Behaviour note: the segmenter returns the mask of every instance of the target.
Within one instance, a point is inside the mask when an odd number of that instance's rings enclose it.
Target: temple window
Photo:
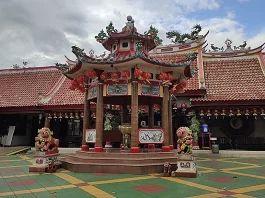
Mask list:
[[[117,44],[113,45],[113,50],[115,51],[117,47],[116,45]]]
[[[129,43],[127,42],[123,42],[122,44],[122,48],[127,48],[129,45]]]

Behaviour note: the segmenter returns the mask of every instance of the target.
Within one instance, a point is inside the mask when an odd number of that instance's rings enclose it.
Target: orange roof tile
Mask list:
[[[62,74],[55,67],[51,66],[45,67],[30,68],[12,69],[8,69],[0,70],[0,107],[21,107],[36,106],[40,105],[39,98],[39,93],[44,94],[48,92],[54,85],[58,80]]]
[[[71,80],[67,78],[66,77],[64,81],[62,84],[59,89],[55,94],[48,102],[48,103],[44,105],[48,105],[46,106],[55,105],[83,105],[84,103],[84,93],[82,93],[79,91],[71,91],[69,88]]]
[[[258,58],[244,58],[240,59],[221,60],[223,59],[215,60],[204,61],[204,68],[206,87],[206,96],[203,98],[193,98],[192,101],[220,101],[243,100],[258,100],[265,99],[265,78]]]

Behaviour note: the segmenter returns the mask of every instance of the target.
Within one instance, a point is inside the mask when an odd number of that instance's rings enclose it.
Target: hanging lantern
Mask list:
[[[237,109],[237,116],[241,116],[241,112],[240,109]]]
[[[222,113],[220,114],[223,116],[223,120],[226,115],[225,109],[222,109]]]
[[[59,118],[62,119],[62,113],[60,111],[59,116]]]
[[[140,78],[142,75],[143,71],[140,69],[139,68],[135,68],[134,73],[134,77],[136,78]]]
[[[48,119],[52,119],[52,117],[50,113],[48,115]]]
[[[168,76],[165,72],[160,72],[158,76],[159,79],[163,81],[163,80],[167,80]]]
[[[207,116],[209,120],[211,117],[211,110],[209,108],[207,111]]]
[[[174,80],[174,76],[172,74],[168,74],[168,79],[170,82]]]
[[[69,89],[73,91],[75,90],[75,86],[71,83],[69,86]]]
[[[145,80],[149,80],[151,78],[151,74],[148,72],[143,72],[142,74],[142,78]]]
[[[70,118],[73,119],[74,117],[72,111],[70,114]]]
[[[66,119],[70,117],[69,116],[67,112],[66,111],[65,116]]]
[[[245,115],[248,120],[249,113],[249,110],[247,108],[245,111]]]
[[[179,81],[179,85],[181,88],[185,88],[187,84],[186,80],[185,80],[181,78]]]
[[[233,110],[231,108],[229,111],[229,115],[230,117],[234,115],[233,112]]]
[[[79,113],[77,111],[75,114],[75,118],[78,119],[79,119]]]
[[[200,110],[200,115],[202,119],[204,116],[204,110]]]
[[[128,79],[130,76],[130,71],[128,70],[124,70],[122,73],[121,77],[124,79]]]
[[[82,75],[78,77],[77,80],[79,84],[83,83],[85,78],[84,79],[84,75]]]
[[[257,118],[257,111],[254,107],[253,114],[254,118],[255,117],[256,120]]]
[[[86,92],[85,91],[85,88],[83,87],[78,87],[77,89],[82,93]]]
[[[100,79],[103,80],[103,81],[108,79],[108,74],[106,72],[102,72],[100,75]]]
[[[118,72],[112,72],[111,76],[113,80],[114,78],[115,80],[119,78],[120,76]]]
[[[57,117],[56,111],[53,115],[53,118],[56,119]]]
[[[219,110],[215,109],[214,113],[216,120],[218,117],[218,111]]]
[[[95,78],[96,76],[96,71],[92,69],[93,70],[89,70],[87,74],[88,77],[91,78]]]
[[[265,110],[263,108],[259,111],[261,111],[261,114],[260,114],[263,118],[264,120],[265,118]]]

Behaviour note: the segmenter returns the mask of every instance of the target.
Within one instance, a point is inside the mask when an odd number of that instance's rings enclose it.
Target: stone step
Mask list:
[[[100,156],[95,157],[85,156],[74,155],[70,155],[66,157],[67,162],[68,161],[71,161],[83,163],[100,164],[100,163],[107,164],[105,163],[112,164],[156,164],[156,163],[160,164],[164,164],[165,162],[176,163],[177,161],[177,157],[174,156],[170,157],[163,156],[159,157],[139,158],[127,158],[125,155],[122,159],[121,157],[117,158],[111,158],[110,156],[106,157],[98,157]]]
[[[102,163],[94,164],[88,163],[84,163],[68,160],[64,161],[63,162],[63,168],[67,169],[73,172],[81,172],[98,173],[119,174],[144,174],[159,173],[163,172],[164,168],[163,163],[158,163],[146,164],[148,163],[142,164],[120,164]],[[172,163],[172,170],[176,170],[176,164],[178,163]]]
[[[174,152],[158,152],[140,153],[127,153],[109,152],[103,152],[101,153],[91,152],[77,151],[75,155],[77,156],[81,156],[83,157],[87,156],[92,157],[100,157],[117,158],[142,158],[159,157],[157,158],[166,157],[172,157],[176,156]]]

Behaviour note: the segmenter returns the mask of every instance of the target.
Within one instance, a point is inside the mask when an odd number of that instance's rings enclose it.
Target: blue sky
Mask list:
[[[226,17],[228,12],[229,13],[234,14],[234,19],[244,26],[246,35],[249,37],[255,36],[257,34],[265,28],[265,17],[264,13],[265,5],[265,1],[263,0],[222,0],[218,1],[220,7],[217,9],[209,11],[210,10],[201,10],[187,14],[187,16],[193,18],[197,18],[203,20],[216,17]]]

